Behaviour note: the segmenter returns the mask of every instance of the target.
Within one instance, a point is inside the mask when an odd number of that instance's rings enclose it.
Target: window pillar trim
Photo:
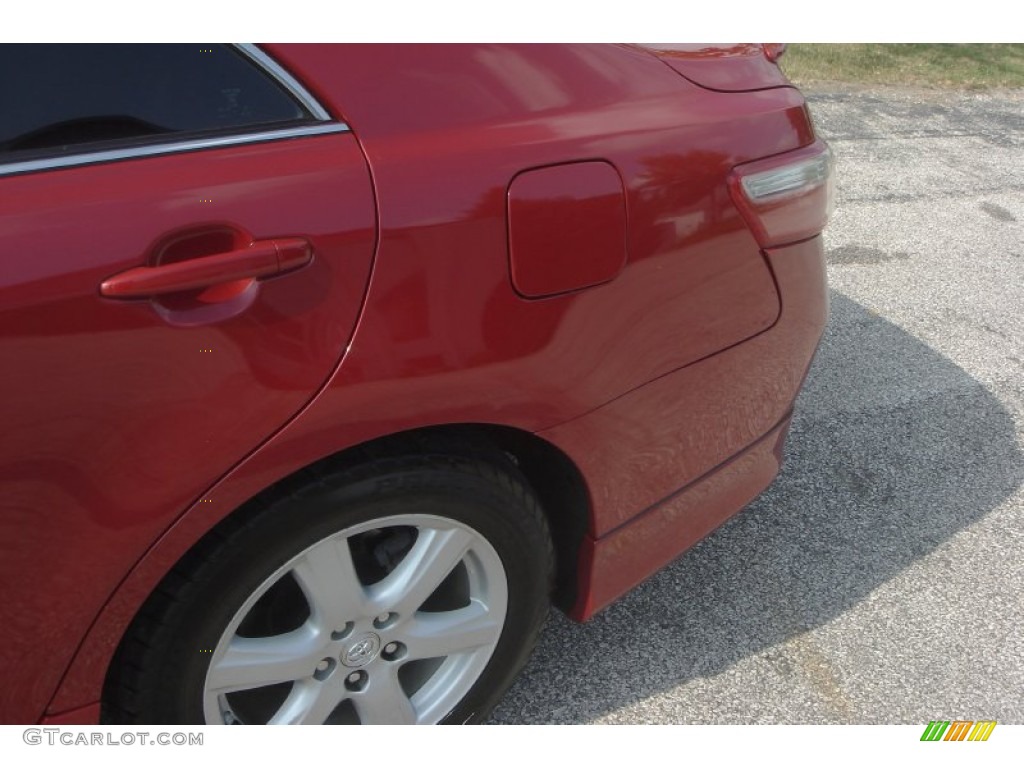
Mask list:
[[[265,52],[254,44],[234,44],[234,48],[240,52],[259,68],[272,78],[289,93],[318,121],[329,121],[333,118],[314,96],[286,70]]]

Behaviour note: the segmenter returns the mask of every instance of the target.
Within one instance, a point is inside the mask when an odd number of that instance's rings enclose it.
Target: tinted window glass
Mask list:
[[[88,150],[93,143],[135,143],[182,134],[227,131],[309,119],[308,113],[277,83],[233,47],[218,44],[84,45],[0,45],[0,154],[52,154]]]

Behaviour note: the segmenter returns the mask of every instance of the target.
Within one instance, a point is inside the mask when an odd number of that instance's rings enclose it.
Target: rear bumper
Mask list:
[[[580,581],[586,585],[571,612],[574,619],[585,620],[652,575],[709,534],[748,504],[770,485],[781,467],[783,446],[790,421],[789,417],[753,445],[704,476],[600,539],[584,538],[579,559]]]
[[[577,599],[569,615],[583,621],[664,566],[741,509],[769,485],[781,466],[782,449],[794,403],[827,322],[828,300],[821,236],[766,252],[781,297],[782,313],[772,328],[751,339],[648,383],[589,414],[540,434],[575,458],[591,492],[592,520],[579,552]]]

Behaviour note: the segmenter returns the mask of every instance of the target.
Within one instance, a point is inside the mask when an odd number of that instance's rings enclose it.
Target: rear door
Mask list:
[[[0,698],[0,722],[18,722],[37,717],[94,613],[154,537],[230,468],[287,422],[324,384],[345,350],[366,289],[374,247],[375,211],[368,169],[354,136],[258,49],[232,46],[0,46],[0,529],[0,670],[8,684]]]

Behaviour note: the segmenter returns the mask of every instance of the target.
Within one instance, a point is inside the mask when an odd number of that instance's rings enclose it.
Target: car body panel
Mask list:
[[[734,165],[813,142],[801,95],[793,88],[737,95],[711,93],[689,84],[650,55],[615,46],[424,46],[351,46],[338,53],[322,45],[272,48],[295,72],[315,72],[320,94],[353,126],[371,163],[381,211],[380,267],[353,352],[331,390],[348,393],[348,387],[372,381],[391,406],[378,405],[368,411],[400,411],[413,387],[440,420],[457,421],[467,397],[450,386],[450,372],[477,393],[478,420],[542,429],[591,410],[644,383],[768,329],[778,317],[779,305],[769,268],[720,181]],[[511,287],[506,260],[505,202],[510,181],[525,168],[590,159],[606,160],[618,170],[626,188],[629,228],[627,266],[613,283],[539,302],[523,301]],[[453,279],[477,288],[455,308],[444,301]],[[372,83],[345,76],[358,65],[385,73]],[[525,92],[512,74],[527,66],[532,78]],[[437,89],[424,96],[424,56]],[[394,343],[396,355],[373,355],[373,351]]]
[[[651,52],[680,74],[696,84],[708,89],[726,92],[741,92],[776,87],[788,87],[790,83],[781,70],[767,55],[763,44],[751,44],[747,43],[707,45],[689,44],[655,44],[639,46]]]
[[[140,159],[0,178],[2,205],[0,295],[0,355],[6,362],[0,383],[5,412],[0,468],[4,488],[0,566],[5,592],[0,628],[0,667],[8,671],[0,711],[41,712],[82,637],[127,572],[182,511],[204,499],[204,492],[302,407],[325,382],[344,352],[363,299],[374,249],[375,214],[368,170],[352,135],[341,133],[286,141]],[[315,255],[309,267],[246,287],[243,296],[212,304],[179,293],[174,299],[126,301],[101,298],[98,287],[109,276],[154,260],[167,238],[189,233],[188,247],[223,246],[223,230],[258,239],[299,235],[311,242]],[[236,316],[207,322],[203,313],[242,300]]]
[[[349,344],[341,334],[323,388],[287,402],[292,413],[268,439],[250,438],[249,451],[196,475],[191,493],[169,502],[149,488],[142,513],[135,510],[83,541],[118,549],[115,563],[83,561],[100,576],[60,645],[62,664],[28,663],[15,689],[34,686],[31,699],[3,703],[4,718],[26,721],[41,718],[48,693],[50,716],[90,720],[113,652],[140,606],[178,560],[217,523],[272,485],[322,458],[373,439],[422,427],[451,424],[498,424],[537,434],[560,448],[582,471],[593,509],[581,551],[579,597],[571,615],[583,620],[740,507],[769,481],[778,465],[778,440],[824,323],[820,241],[793,263],[810,271],[805,286],[786,293],[785,270],[763,253],[731,199],[725,179],[736,165],[809,145],[815,140],[801,94],[789,86],[751,93],[717,93],[692,84],[649,52],[626,46],[313,46],[265,47],[338,118],[349,124],[370,172],[377,207],[378,241],[365,301]],[[532,169],[581,163],[611,167],[621,181],[628,225],[622,266],[598,282],[582,277],[554,295],[526,298],[515,288],[509,262],[508,200],[515,178]],[[355,298],[370,269],[372,210],[356,218],[363,271],[320,273],[319,289]],[[698,518],[683,506],[716,481],[721,492]],[[625,550],[622,542],[646,543],[661,537],[655,556]],[[809,301],[807,323],[795,320],[789,301]],[[742,479],[727,466],[755,466],[756,471]],[[126,260],[94,276],[99,279],[131,265]],[[530,192],[559,196],[558,184]],[[56,679],[73,651],[75,655],[58,687]],[[276,230],[260,237],[302,236]],[[751,458],[728,461],[746,450]]]
[[[767,252],[783,298],[784,310],[777,325],[758,337],[660,379],[583,418],[539,434],[578,459],[581,472],[588,478],[610,478],[606,483],[592,483],[592,527],[581,546],[579,599],[569,614],[578,619],[589,617],[689,548],[765,489],[781,467],[781,451],[796,396],[805,378],[827,320],[828,303],[822,238],[818,236],[801,243]],[[598,439],[616,450],[587,450]]]
[[[593,287],[614,279],[624,268],[627,256],[626,198],[621,179],[614,167],[605,162],[583,161],[527,170],[516,176],[509,186],[507,211],[510,276],[516,291],[528,298],[541,298]]]

